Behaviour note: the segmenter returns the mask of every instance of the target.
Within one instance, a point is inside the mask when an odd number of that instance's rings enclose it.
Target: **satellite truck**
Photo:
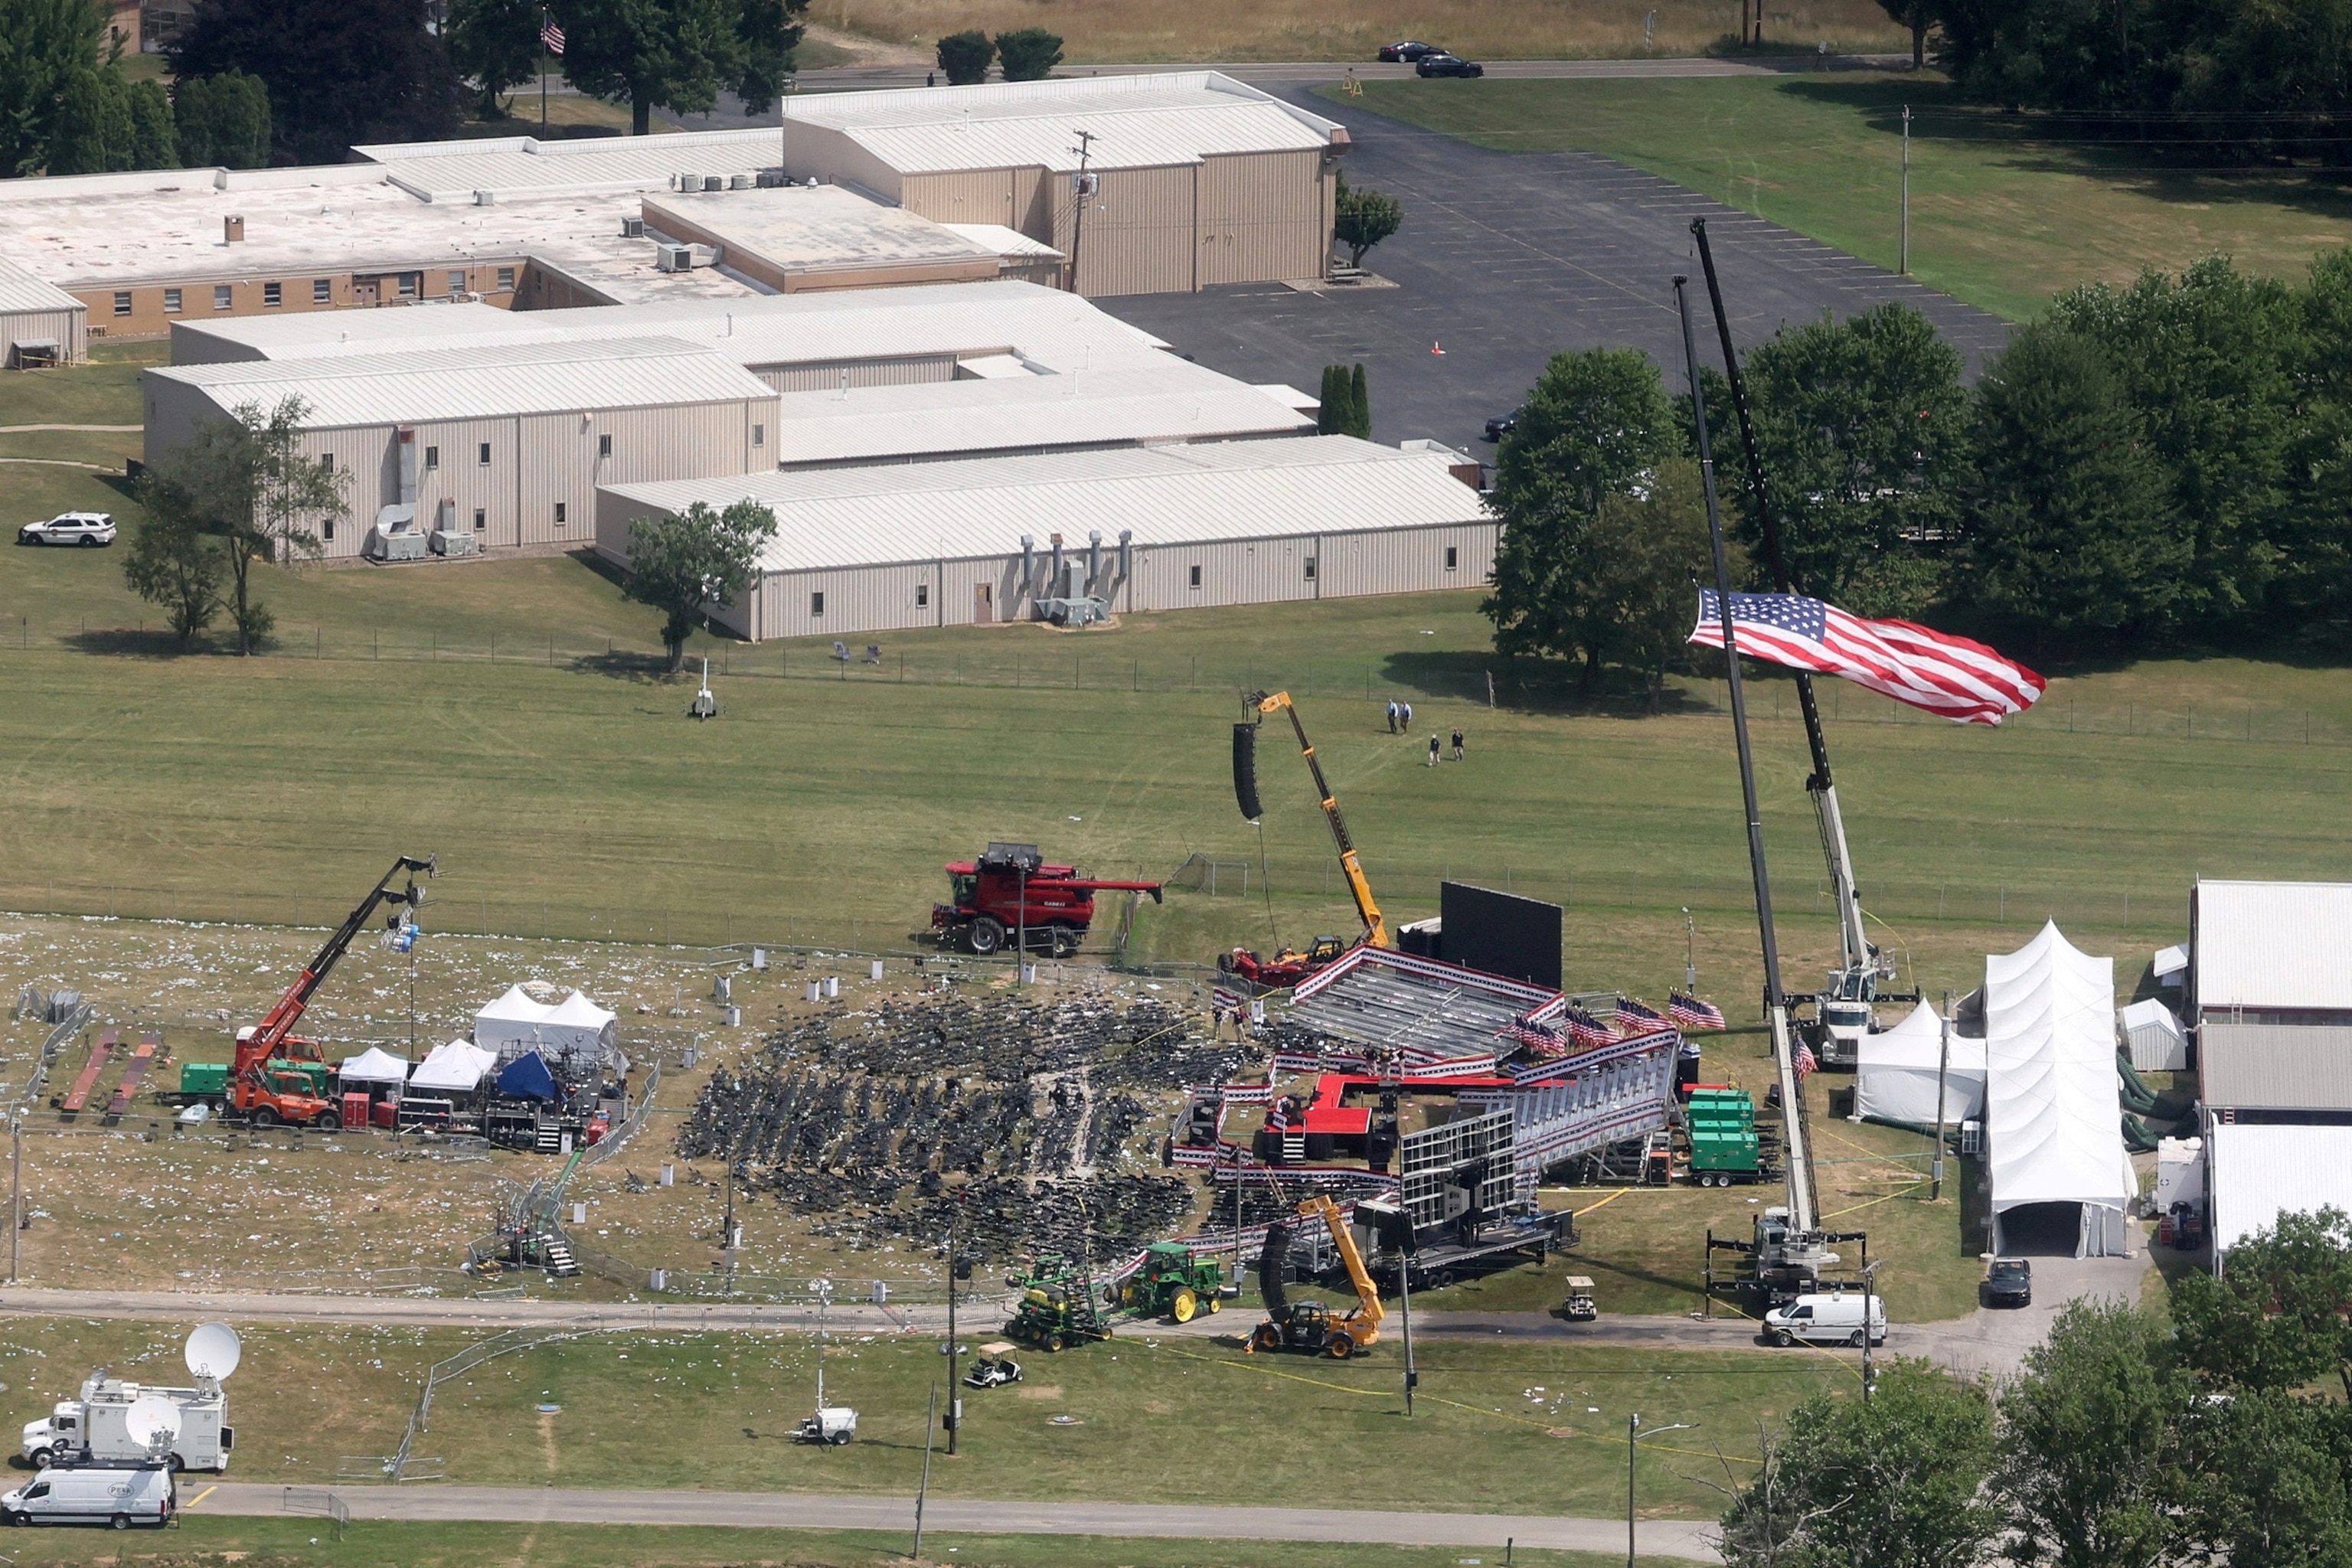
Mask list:
[[[162,1387],[114,1379],[102,1368],[83,1382],[79,1399],[58,1402],[50,1416],[24,1426],[19,1454],[36,1468],[142,1465],[160,1461],[173,1470],[226,1471],[234,1440],[223,1384],[242,1359],[238,1337],[226,1323],[205,1323],[191,1332],[183,1354],[196,1387]],[[172,1419],[159,1423],[153,1413],[161,1407]]]

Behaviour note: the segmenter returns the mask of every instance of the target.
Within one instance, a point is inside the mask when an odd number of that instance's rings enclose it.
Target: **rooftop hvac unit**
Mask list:
[[[758,172],[756,183],[758,188],[774,188],[790,184],[782,169],[764,169]]]
[[[496,205],[496,192],[488,189],[478,189],[473,193],[475,205],[482,206]]]
[[[740,190],[752,188],[752,176],[747,174],[734,174],[728,178],[728,188],[731,190]]]
[[[697,193],[701,189],[699,174],[678,174],[675,178],[675,188],[682,193]]]
[[[622,237],[641,238],[645,233],[645,226],[643,216],[625,216],[622,220]]]
[[[725,189],[725,176],[709,174],[701,176],[700,189],[706,192],[717,192]]]
[[[658,269],[665,272],[680,272],[691,269],[693,265],[692,247],[682,244],[662,243],[656,247],[656,262]]]

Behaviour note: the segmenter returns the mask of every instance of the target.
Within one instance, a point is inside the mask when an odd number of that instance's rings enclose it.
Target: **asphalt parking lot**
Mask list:
[[[1743,349],[1788,321],[1810,321],[1828,310],[1842,317],[1895,298],[1926,310],[1975,369],[2007,340],[2000,319],[1690,190],[1592,154],[1496,153],[1311,95],[1302,84],[1259,84],[1348,126],[1356,144],[1344,163],[1351,184],[1380,188],[1405,205],[1404,227],[1366,257],[1367,268],[1397,287],[1313,293],[1271,283],[1097,301],[1212,368],[1255,383],[1283,382],[1313,394],[1326,363],[1367,364],[1376,440],[1431,437],[1492,459],[1481,437],[1486,418],[1517,403],[1554,353],[1601,346],[1639,347],[1669,369],[1669,385],[1681,385],[1682,350],[1669,279],[1679,271],[1693,275],[1702,359],[1717,357],[1688,225],[1706,216],[1738,342]]]

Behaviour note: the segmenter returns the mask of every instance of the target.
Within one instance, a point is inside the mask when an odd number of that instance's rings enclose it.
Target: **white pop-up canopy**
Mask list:
[[[552,1005],[537,1002],[519,984],[479,1011],[475,1019],[474,1042],[493,1050],[503,1060],[533,1049],[558,1055],[607,1053],[617,1047],[617,1022],[615,1014],[600,1006],[575,989]]]
[[[1891,1029],[1865,1036],[1858,1042],[1855,1115],[1862,1119],[1931,1129],[1937,1122],[1937,1084],[1944,1053],[1941,1019],[1925,1000]],[[1950,1037],[1948,1062],[1944,1065],[1943,1123],[1950,1127],[1983,1116],[1987,1077],[1987,1042],[1957,1033]]]
[[[2123,1256],[2130,1251],[2126,1219],[2138,1185],[2122,1140],[2116,1061],[2113,959],[2091,957],[2072,947],[2052,921],[2015,954],[1987,956],[1985,991],[1987,1068],[1986,1142],[1998,1249],[2011,1251],[2029,1230],[2050,1235],[2072,1208],[2075,1256]],[[2020,1211],[2042,1205],[2052,1210],[2028,1215]]]
[[[406,1080],[410,1063],[378,1047],[372,1047],[361,1054],[345,1059],[340,1066],[339,1076],[346,1083],[400,1084]]]
[[[434,1047],[409,1079],[409,1089],[419,1091],[464,1092],[477,1089],[482,1077],[496,1065],[497,1052],[466,1040],[456,1040]]]

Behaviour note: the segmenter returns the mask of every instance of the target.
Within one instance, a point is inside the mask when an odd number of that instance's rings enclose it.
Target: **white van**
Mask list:
[[[28,1484],[0,1497],[0,1519],[11,1525],[85,1523],[128,1529],[134,1525],[160,1528],[169,1523],[177,1500],[170,1469],[161,1466],[124,1468],[51,1466]]]
[[[1864,1298],[1861,1293],[1801,1294],[1790,1302],[1766,1313],[1765,1324],[1768,1336],[1783,1347],[1797,1343],[1848,1345],[1858,1348],[1863,1344],[1863,1319]],[[1874,1294],[1869,1297],[1871,1343],[1884,1344],[1886,1328],[1884,1299]]]

